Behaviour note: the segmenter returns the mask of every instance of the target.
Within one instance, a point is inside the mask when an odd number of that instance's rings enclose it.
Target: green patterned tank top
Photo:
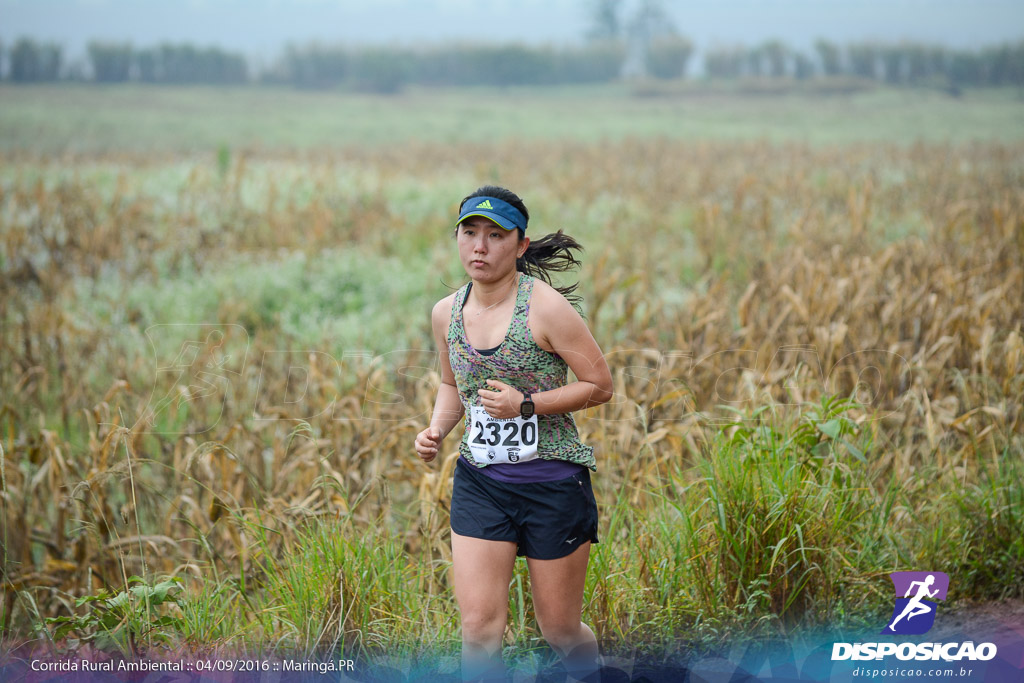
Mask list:
[[[455,294],[447,337],[450,364],[455,376],[457,389],[466,412],[464,435],[460,447],[460,455],[479,468],[488,465],[474,459],[468,444],[470,429],[469,420],[470,406],[482,406],[477,390],[487,387],[487,379],[500,380],[522,392],[534,394],[564,386],[567,380],[567,363],[558,354],[544,350],[535,341],[527,324],[534,277],[519,272],[519,281],[513,318],[504,339],[492,355],[482,355],[469,344],[464,328],[463,309],[470,285],[464,286]],[[539,443],[538,454],[541,459],[569,461],[596,470],[593,448],[580,442],[577,428],[571,413],[538,416]]]

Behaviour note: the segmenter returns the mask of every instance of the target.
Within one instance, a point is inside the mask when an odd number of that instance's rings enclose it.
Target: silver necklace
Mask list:
[[[515,281],[513,286],[505,296],[501,300],[482,309],[474,314],[474,317],[477,317],[488,310],[502,303],[509,298],[512,292],[517,288],[516,286],[518,283],[518,274]]]

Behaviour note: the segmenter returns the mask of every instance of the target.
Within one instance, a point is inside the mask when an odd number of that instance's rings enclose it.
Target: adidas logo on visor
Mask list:
[[[488,199],[478,204],[475,208],[480,209],[492,209],[494,208]]]

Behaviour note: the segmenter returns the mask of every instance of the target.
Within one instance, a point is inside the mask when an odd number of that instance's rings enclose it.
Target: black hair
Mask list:
[[[573,252],[583,250],[582,244],[560,230],[536,239],[532,239],[524,254],[517,259],[516,266],[517,271],[539,278],[553,287],[567,299],[577,310],[581,310],[582,297],[574,293],[579,283],[558,287],[553,284],[551,278],[551,272],[566,272],[580,267],[581,263]],[[470,199],[483,196],[494,197],[508,203],[521,212],[528,222],[529,213],[523,200],[513,192],[503,187],[488,185],[479,188],[462,200],[459,207],[461,213],[462,206]],[[524,230],[517,230],[519,241],[524,237]]]

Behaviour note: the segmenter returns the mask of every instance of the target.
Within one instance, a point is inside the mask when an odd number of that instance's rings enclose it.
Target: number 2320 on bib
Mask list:
[[[528,419],[520,417],[501,419],[491,417],[482,406],[471,406],[470,421],[469,447],[476,461],[489,464],[496,463],[514,463],[532,460],[538,457],[537,449],[538,439],[538,422],[536,414]]]

